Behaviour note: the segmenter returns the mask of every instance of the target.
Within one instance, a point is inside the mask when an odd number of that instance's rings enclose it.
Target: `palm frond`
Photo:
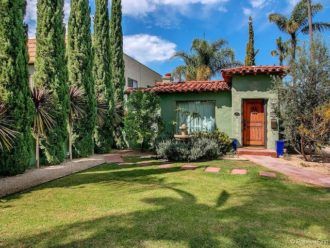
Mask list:
[[[316,22],[318,23],[314,23],[313,22],[312,27],[314,31],[322,32],[328,30],[330,30],[330,23],[322,22]],[[307,25],[303,27],[301,31],[302,33],[307,34],[309,33],[309,26]]]
[[[14,140],[18,133],[18,132],[13,130],[11,127],[11,121],[7,113],[7,109],[4,104],[0,104],[0,150],[5,150],[5,149],[9,150],[13,148]]]
[[[187,66],[181,65],[183,66],[180,66],[176,67],[174,71],[173,72],[173,77],[179,81],[183,81],[184,77],[185,78],[187,71]]]
[[[277,26],[281,31],[286,32],[287,32],[287,25],[288,21],[287,17],[286,17],[283,15],[276,13],[274,13],[269,15],[269,21],[277,25]]]
[[[209,78],[219,73],[222,68],[230,66],[234,63],[237,64],[235,60],[235,55],[234,51],[230,48],[226,47],[227,41],[223,39],[220,39],[210,44],[206,39],[194,39],[192,45],[191,49],[192,53],[188,54],[184,52],[178,52],[175,56],[183,59],[185,63],[184,67],[185,75],[186,80],[196,80],[196,78]],[[182,74],[182,68],[178,68]],[[209,75],[209,70],[211,70],[211,75]]]
[[[185,53],[187,52],[180,51],[178,53],[177,51],[173,57],[174,58],[179,58],[183,60],[186,65],[193,65],[194,63],[194,57],[192,55]]]
[[[272,50],[271,53],[272,56],[275,57],[279,55],[279,54],[276,50]]]
[[[307,25],[308,23],[308,8],[307,1],[305,0],[301,0],[301,1],[297,3],[297,4],[293,10],[290,19],[290,21],[295,23],[298,27],[298,29]],[[322,4],[318,4],[312,4],[311,8],[312,14],[312,16],[314,16],[323,9],[323,8]]]
[[[220,39],[216,41],[211,44],[212,47],[214,51],[221,49],[222,47],[228,44],[228,43],[227,41],[223,39]]]
[[[31,91],[31,94],[34,105],[34,124],[33,129],[35,134],[46,135],[46,131],[51,129],[55,126],[55,121],[52,112],[54,112],[53,101],[52,93],[49,91],[45,89],[41,88],[33,87]]]
[[[98,96],[97,99],[97,121],[98,125],[102,127],[104,125],[108,111],[109,111],[109,107],[107,103],[102,97]]]
[[[84,106],[85,108],[86,103],[84,95],[83,90],[76,86],[71,86],[69,89],[69,97],[70,107],[69,118],[71,122],[75,119],[79,119],[83,117],[84,117],[85,113]]]

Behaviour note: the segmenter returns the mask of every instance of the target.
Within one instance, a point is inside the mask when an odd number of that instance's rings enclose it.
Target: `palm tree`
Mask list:
[[[0,150],[2,150],[2,151],[6,149],[9,150],[13,148],[14,139],[18,133],[10,128],[11,121],[10,120],[7,113],[7,109],[3,103],[0,103]]]
[[[34,117],[33,132],[36,142],[36,167],[39,168],[40,166],[40,147],[41,139],[47,136],[47,130],[51,130],[55,123],[53,116],[50,112],[54,111],[53,98],[51,92],[43,88],[32,87],[31,94],[34,105]]]
[[[184,79],[186,75],[186,66],[179,66],[173,71],[173,75],[174,79],[180,82],[182,82]]]
[[[300,32],[304,34],[308,34],[309,30],[308,19],[308,7],[307,0],[301,0],[294,8],[289,18],[281,14],[275,13],[269,15],[269,21],[276,24],[280,30],[290,35],[291,39],[291,58],[293,62],[296,57],[296,52],[298,39],[298,35]],[[316,31],[320,31],[321,32],[327,29],[330,29],[330,23],[322,22],[312,23],[312,29]],[[311,7],[311,16],[315,15],[323,9],[323,6],[320,4],[312,4]]]
[[[277,48],[271,52],[271,55],[275,57],[276,56],[280,57],[279,58],[279,63],[282,67],[284,61],[286,58],[288,54],[289,49],[288,48],[288,43],[282,41],[282,37],[279,37],[276,41]]]
[[[72,150],[73,144],[73,132],[74,124],[75,120],[82,118],[85,114],[84,107],[86,103],[83,91],[78,87],[76,86],[71,86],[69,89],[69,117],[68,126],[69,146],[69,155],[71,162],[73,159],[73,154]]]
[[[225,40],[221,39],[211,43],[203,39],[195,39],[192,44],[191,50],[191,54],[184,52],[177,52],[174,57],[180,58],[184,61],[185,65],[178,68],[175,70],[184,70],[185,74],[186,80],[200,80],[209,79],[213,76],[217,74],[221,69],[235,66],[241,64],[235,60],[235,56],[234,51],[230,48],[226,47],[227,42]]]
[[[308,12],[308,22],[309,28],[310,44],[310,55],[312,62],[314,58],[313,43],[313,26],[312,11],[311,13],[312,9],[312,5],[311,0],[307,0]]]

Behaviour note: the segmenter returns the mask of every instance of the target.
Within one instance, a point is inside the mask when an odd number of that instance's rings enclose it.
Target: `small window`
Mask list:
[[[215,102],[209,101],[193,101],[189,102],[177,102],[177,130],[182,124],[186,124],[188,128],[188,132],[191,133],[203,131],[210,132],[214,131],[216,126],[215,121]]]
[[[138,88],[138,81],[134,80],[135,79],[128,78],[128,87],[131,88]]]

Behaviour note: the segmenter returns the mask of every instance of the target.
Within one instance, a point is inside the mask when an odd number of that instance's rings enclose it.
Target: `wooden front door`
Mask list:
[[[243,146],[265,146],[265,117],[264,100],[244,100],[243,105]]]

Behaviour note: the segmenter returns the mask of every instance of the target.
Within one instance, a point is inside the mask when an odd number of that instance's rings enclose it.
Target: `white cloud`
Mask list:
[[[135,35],[124,36],[124,52],[130,56],[140,61],[141,63],[156,62],[164,61],[169,59],[175,54],[176,50],[176,44],[169,41],[163,39],[157,36],[153,36],[148,34],[137,34]]]
[[[300,3],[300,0],[287,0],[290,6],[290,7],[294,7],[299,1]]]
[[[253,8],[262,8],[265,4],[267,1],[268,0],[250,0],[250,4],[251,4]]]
[[[30,37],[34,37],[36,32],[37,16],[37,0],[28,0],[27,3],[26,13],[25,20],[28,23],[29,27],[29,35]],[[65,14],[64,22],[67,23],[68,21],[69,16],[70,12],[70,0],[65,0],[64,7],[64,16]]]
[[[252,9],[248,8],[243,8],[243,11],[244,15],[248,16],[252,15],[253,11],[252,13]]]
[[[205,6],[214,5],[218,6],[220,11],[223,10],[223,4],[230,0],[138,0],[140,1],[134,0],[123,0],[123,14],[136,17],[140,16],[144,16],[150,13],[154,12],[160,8],[165,7],[175,7],[179,13],[182,8],[186,8],[190,6],[199,4]]]

